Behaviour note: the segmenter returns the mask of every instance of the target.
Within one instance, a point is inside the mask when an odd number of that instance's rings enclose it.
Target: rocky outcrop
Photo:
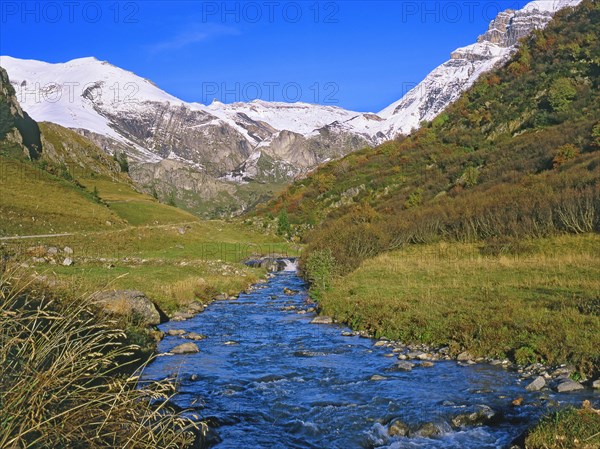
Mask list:
[[[38,159],[42,150],[41,134],[38,125],[27,113],[23,111],[15,95],[15,90],[11,84],[8,74],[4,68],[0,67],[0,141],[4,140],[15,145],[20,148],[25,156],[32,159]]]
[[[196,344],[191,342],[187,342],[189,343],[184,343],[177,346],[170,350],[169,352],[173,354],[189,354],[196,353],[200,352],[200,350]]]

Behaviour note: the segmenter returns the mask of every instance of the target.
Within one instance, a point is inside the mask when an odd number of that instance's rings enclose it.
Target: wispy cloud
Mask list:
[[[213,24],[203,24],[197,29],[187,30],[179,33],[171,38],[154,44],[149,47],[150,51],[154,53],[168,51],[178,50],[189,46],[208,41],[208,40],[224,36],[238,35],[241,33],[237,29],[223,25]]]

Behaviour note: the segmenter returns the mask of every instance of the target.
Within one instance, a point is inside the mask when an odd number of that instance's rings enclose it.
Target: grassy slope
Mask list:
[[[20,255],[29,265],[36,250],[30,249],[39,245],[73,248],[74,266],[61,266],[64,254],[53,258],[58,265],[36,262],[35,269],[49,277],[87,291],[109,288],[128,288],[143,290],[169,313],[199,297],[204,301],[211,298],[202,296],[214,291],[233,294],[254,283],[263,271],[244,267],[238,262],[254,254],[285,253],[291,251],[282,239],[255,231],[242,224],[217,221],[202,221],[185,211],[160,203],[150,196],[137,192],[126,174],[119,172],[112,159],[85,138],[72,131],[53,124],[43,123],[42,128],[47,150],[42,160],[34,163],[0,155],[0,161],[5,168],[0,184],[1,235],[28,235],[73,232],[74,236],[6,241],[1,245],[4,251]]]
[[[0,156],[0,169],[3,173],[0,177],[0,214],[2,218],[0,225],[0,236],[39,234],[67,232],[79,230],[92,230],[109,229],[105,223],[109,221],[117,226],[121,226],[125,224],[115,212],[104,206],[93,201],[90,193],[78,187],[71,182],[42,170],[30,163]]]
[[[404,250],[387,253],[366,261],[354,272],[335,281],[331,290],[321,295],[320,304],[325,314],[330,314],[360,329],[407,342],[421,342],[432,345],[450,345],[456,354],[465,349],[479,356],[509,357],[523,364],[539,361],[554,364],[571,361],[587,374],[600,367],[600,354],[597,337],[600,333],[599,299],[600,289],[600,235],[591,235],[566,236],[522,242],[520,254],[487,255],[485,246],[459,243],[441,243],[410,247]]]

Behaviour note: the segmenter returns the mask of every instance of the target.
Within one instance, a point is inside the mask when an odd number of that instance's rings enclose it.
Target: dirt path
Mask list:
[[[0,237],[0,241],[19,240],[42,238],[50,238],[80,235],[95,235],[122,232],[131,229],[155,229],[173,227],[178,227],[198,222],[183,222],[181,223],[173,223],[157,225],[131,226],[124,228],[101,231],[87,231],[64,233],[48,234],[17,236]]]

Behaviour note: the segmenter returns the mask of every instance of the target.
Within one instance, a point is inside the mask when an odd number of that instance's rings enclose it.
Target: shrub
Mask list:
[[[335,260],[330,249],[312,251],[303,265],[306,277],[312,284],[312,288],[316,291],[322,291],[329,288],[335,268]]]
[[[553,159],[553,167],[556,168],[575,158],[580,154],[580,150],[576,146],[572,144],[565,144],[557,149],[555,155]]]

